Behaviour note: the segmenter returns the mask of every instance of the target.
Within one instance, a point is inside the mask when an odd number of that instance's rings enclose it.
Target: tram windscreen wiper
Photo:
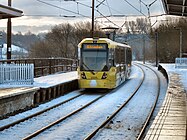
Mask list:
[[[88,70],[89,71],[94,75],[96,74],[93,72],[95,70],[91,70],[83,61],[82,63]]]

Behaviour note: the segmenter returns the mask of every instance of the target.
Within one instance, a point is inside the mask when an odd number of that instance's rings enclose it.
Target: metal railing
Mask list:
[[[63,72],[74,71],[77,69],[78,61],[76,59],[64,58],[31,58],[29,59],[20,59],[4,60],[0,60],[0,64],[34,64],[34,77],[38,77],[47,75],[52,74],[59,72]]]
[[[187,58],[176,58],[175,61],[175,68],[186,68],[187,70]]]
[[[32,64],[0,64],[0,84],[9,84],[13,85],[11,84],[22,85],[29,85],[33,84],[34,80],[34,65]]]

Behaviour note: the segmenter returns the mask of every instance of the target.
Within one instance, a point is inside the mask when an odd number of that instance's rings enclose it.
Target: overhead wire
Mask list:
[[[32,15],[26,14],[23,16],[27,16],[38,17],[60,17],[73,18],[77,17],[78,16],[70,15]]]
[[[79,4],[78,6],[79,3],[77,1],[77,13],[79,13]]]
[[[162,4],[161,5],[161,0],[159,0],[159,3],[163,13],[165,12],[165,11]]]
[[[102,17],[106,19],[111,23],[118,27],[120,27],[120,26],[116,24],[109,19],[105,16],[98,10],[98,5],[96,10],[94,7],[94,11],[98,12]],[[79,2],[79,4],[80,4],[87,7],[91,8],[93,7],[90,7],[90,6]],[[102,3],[106,0],[101,1],[103,2],[99,2],[102,4],[104,4]],[[73,1],[76,2],[78,1]],[[102,21],[101,23],[103,24]],[[96,18],[95,17],[95,19],[96,19]]]
[[[105,0],[101,1],[96,7],[97,8],[103,3],[104,3]]]
[[[140,8],[140,13],[142,11],[141,2],[141,0],[139,0]]]
[[[124,15],[124,13],[122,13],[115,9],[109,6],[104,3],[101,4],[107,7],[120,14]],[[100,2],[101,1],[97,0],[96,1],[100,3]]]
[[[82,14],[78,13],[75,12],[61,7],[54,5],[50,3],[45,2],[41,0],[35,0],[37,1],[44,4],[51,6],[56,8],[61,9],[68,12],[82,16],[87,18],[91,18],[88,16],[86,16]]]
[[[75,0],[72,0],[72,2],[76,2],[77,4],[77,12],[72,11],[58,6],[45,2],[41,0],[37,0],[37,1],[45,4],[50,6],[58,8],[71,13],[83,16],[84,17],[89,18],[91,17],[81,14],[80,14],[78,6],[78,4],[82,5],[89,8],[93,8],[91,6],[84,4]],[[125,23],[120,26],[115,23],[108,18],[97,9],[94,9],[96,12],[100,14],[103,18],[108,19],[106,20],[118,27],[121,28],[125,25]],[[101,3],[98,5],[102,5],[101,4],[108,7],[110,10],[109,10],[111,15],[112,15],[111,10],[111,9],[120,13],[122,13],[116,10],[115,10],[109,6],[108,2],[106,1],[107,3],[107,5],[105,4],[104,3],[105,0],[101,1],[97,0],[97,1]],[[146,15],[142,12],[140,11],[142,10],[139,10],[126,0],[123,0],[126,2],[132,7],[140,13],[146,17]],[[65,16],[60,16],[63,17],[77,17],[75,16],[67,16],[63,15]],[[53,1],[58,1],[56,0],[50,0]],[[141,2],[143,1],[141,0],[140,0]],[[101,23],[103,24],[102,21]]]
[[[56,8],[61,9],[68,12],[75,14],[80,15],[83,17],[85,17],[91,19],[91,17],[87,16],[84,15],[77,12],[78,13],[75,12],[61,7],[48,3],[41,0],[35,0],[37,1],[45,4]],[[79,2],[77,3],[87,7],[92,8],[92,7],[82,3]],[[77,16],[65,16],[67,15],[61,16],[61,15],[58,17],[73,17],[71,18],[75,17]],[[105,25],[106,26],[105,24],[101,22],[101,24]],[[26,15],[29,16],[34,16],[32,15]],[[39,15],[37,16],[41,16],[43,15]],[[77,1],[72,1],[75,2]],[[52,0],[54,1],[56,0]],[[51,15],[50,14],[50,16],[51,16]]]
[[[120,26],[113,22],[104,15],[98,10],[95,11],[97,12],[106,19],[111,23],[120,28]]]
[[[137,11],[146,17],[146,15],[142,12],[139,10],[128,1],[126,0],[124,0],[124,1]]]
[[[108,0],[106,0],[106,4],[107,3],[110,14],[111,16],[112,14],[111,9],[109,5]]]

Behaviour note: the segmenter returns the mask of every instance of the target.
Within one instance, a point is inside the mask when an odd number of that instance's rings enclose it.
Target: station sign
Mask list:
[[[83,44],[83,49],[86,50],[97,50],[95,49],[99,50],[97,49],[102,50],[106,50],[107,48],[107,44],[101,43],[100,44],[96,43],[95,44],[91,43],[93,44]]]

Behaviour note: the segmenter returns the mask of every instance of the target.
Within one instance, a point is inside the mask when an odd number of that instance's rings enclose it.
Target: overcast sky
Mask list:
[[[38,32],[48,30],[51,26],[65,22],[69,22],[72,23],[83,20],[83,16],[90,17],[88,18],[90,21],[91,13],[91,6],[92,0],[79,0],[75,1],[59,0],[12,0],[12,7],[16,8],[23,11],[24,16],[20,18],[16,18],[12,20],[13,28],[14,32],[20,31],[23,32],[30,30],[34,32]],[[165,14],[162,5],[162,0],[109,0],[105,0],[100,6],[98,1],[104,1],[102,0],[95,0],[95,8],[97,6],[98,13],[96,10],[95,12],[95,16],[98,17],[114,15],[125,15],[130,16],[130,15],[148,16],[148,11],[146,6],[154,2],[150,7],[150,15],[156,15]],[[120,26],[121,23],[115,21],[121,19],[123,22],[126,18],[117,17],[119,18],[113,18],[113,22]],[[0,30],[5,29],[1,27],[6,27],[6,20],[0,20]],[[8,0],[0,0],[0,4],[8,5]],[[64,16],[77,16],[74,18],[68,17],[64,18]],[[72,12],[65,11],[69,10]]]

